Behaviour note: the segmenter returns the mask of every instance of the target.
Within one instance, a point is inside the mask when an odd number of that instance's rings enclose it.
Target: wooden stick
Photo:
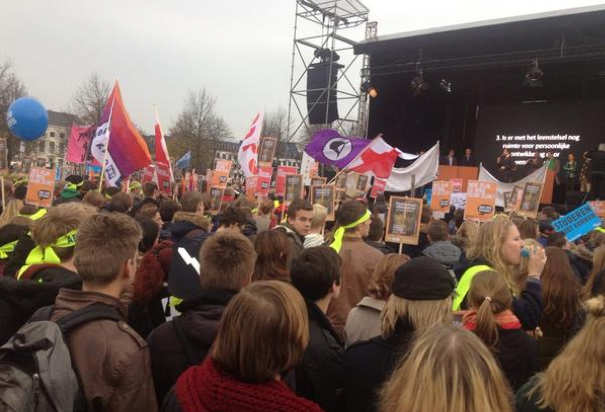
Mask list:
[[[399,243],[399,247],[398,254],[400,254],[401,256],[403,248],[403,243]]]
[[[0,177],[1,190],[2,204],[2,210],[4,211],[6,206],[5,197],[5,191],[4,180],[4,176]]]

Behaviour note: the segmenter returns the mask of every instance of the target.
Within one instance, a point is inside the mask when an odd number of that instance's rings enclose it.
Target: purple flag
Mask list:
[[[371,141],[366,139],[340,136],[339,132],[329,129],[316,132],[313,136],[310,142],[305,148],[305,152],[314,159],[326,165],[332,165],[341,168],[346,167]]]

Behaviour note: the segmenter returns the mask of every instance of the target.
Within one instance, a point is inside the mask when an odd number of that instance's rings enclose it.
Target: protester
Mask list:
[[[355,343],[346,349],[344,360],[345,393],[349,412],[369,412],[377,410],[376,393],[383,383],[388,378],[398,362],[406,355],[415,332],[423,330],[435,325],[452,324],[452,293],[454,289],[454,281],[446,268],[429,257],[418,257],[399,267],[395,273],[390,296],[382,313],[381,322],[381,335],[366,341]]]
[[[106,203],[107,199],[99,192],[95,190],[90,190],[83,196],[82,203],[89,205],[96,208],[98,210],[102,210]]]
[[[254,245],[257,256],[256,263],[254,268],[253,281],[264,280],[278,280],[286,282],[290,282],[290,272],[286,265],[290,251],[288,239],[281,231],[265,231],[258,234],[255,240]]]
[[[5,208],[0,216],[0,227],[1,227],[9,223],[14,217],[18,216],[21,209],[24,205],[24,202],[27,190],[27,186],[16,186],[15,191],[14,198],[7,202],[6,208]]]
[[[71,332],[67,341],[74,367],[89,410],[134,411],[157,411],[157,405],[151,373],[149,352],[144,340],[125,324],[127,309],[119,300],[131,283],[137,268],[136,258],[138,246],[141,236],[141,229],[132,218],[121,214],[96,214],[87,218],[79,227],[75,252],[74,265],[83,283],[83,291],[61,289],[53,307],[51,320],[55,321],[86,306],[97,303],[112,307],[123,317],[123,321],[101,320],[90,322]]]
[[[601,245],[594,250],[593,265],[585,285],[582,290],[582,298],[586,300],[601,294],[605,294],[605,245]]]
[[[247,217],[245,211],[237,206],[233,205],[225,208],[218,216],[217,224],[218,223],[216,232],[231,231],[238,233],[243,233],[245,227],[247,223]]]
[[[148,205],[154,205],[159,211],[159,204],[158,200],[160,193],[157,183],[149,181],[143,184],[141,190],[144,196],[144,198],[134,206],[132,208],[130,212],[131,216],[136,217],[137,213],[143,206]]]
[[[546,250],[547,261],[541,276],[542,286],[542,295],[544,306],[543,314],[540,323],[540,328],[543,335],[538,341],[540,357],[541,369],[545,369],[565,344],[582,328],[585,318],[585,312],[580,301],[581,286],[573,271],[565,252],[559,248],[549,247]]]
[[[456,246],[461,249],[462,253],[465,254],[467,249],[472,245],[473,245],[478,235],[479,230],[479,226],[476,222],[472,221],[464,221],[457,230],[455,236],[451,237],[451,242]]]
[[[513,276],[514,266],[519,264],[521,260],[521,251],[524,245],[516,226],[508,220],[495,220],[483,224],[480,228],[478,236],[474,245],[467,253],[467,257],[471,262],[468,268],[464,270],[457,287],[453,307],[455,311],[467,308],[466,296],[475,274],[485,270],[494,270],[503,276],[511,289],[515,286]],[[546,259],[544,251],[540,249],[531,249],[528,267],[528,277],[523,290],[515,292],[518,296],[513,296],[512,309],[525,330],[534,330],[538,325],[542,312],[541,285],[540,278]]]
[[[338,333],[342,334],[348,313],[366,295],[374,267],[384,255],[374,248],[364,243],[362,239],[368,235],[371,215],[364,203],[353,200],[344,203],[338,211],[334,240],[331,245],[339,254],[342,258],[341,277],[341,288],[340,295],[332,300],[327,313]]]
[[[262,412],[318,412],[322,409],[312,402],[297,396],[289,389],[281,378],[284,373],[300,363],[309,340],[309,328],[304,300],[292,286],[280,281],[259,281],[247,286],[231,300],[224,311],[215,341],[208,356],[201,365],[191,367],[179,377],[175,389],[169,393],[162,408],[163,412]]]
[[[577,258],[571,251],[568,247],[569,243],[564,233],[556,232],[549,236],[547,240],[546,245],[550,247],[556,247],[564,251],[567,257],[578,280],[582,284],[586,284],[588,277],[589,277],[590,269]]]
[[[119,192],[112,195],[107,208],[109,212],[122,213],[128,213],[132,207],[133,203],[133,197],[125,192]]]
[[[502,369],[511,387],[516,391],[532,376],[538,371],[539,367],[538,347],[536,341],[523,331],[519,319],[511,312],[512,302],[512,295],[506,280],[497,272],[488,270],[477,273],[474,277],[468,295],[470,310],[463,315],[463,325],[465,329],[472,331],[478,336],[493,353]]]
[[[522,256],[519,265],[515,267],[512,277],[512,286],[511,288],[515,294],[519,295],[523,291],[525,290],[526,283],[528,279],[530,266],[531,256]],[[523,239],[524,247],[528,250],[544,250],[543,246],[537,241],[533,239]]]
[[[429,223],[427,233],[430,244],[421,252],[426,256],[431,257],[448,268],[452,268],[459,260],[462,253],[460,249],[451,242],[447,223],[441,220],[437,220]]]
[[[384,241],[384,224],[383,220],[373,214],[370,218],[370,226],[367,237],[364,239],[365,243],[375,248],[384,254],[392,253],[397,251],[389,247]]]
[[[322,205],[318,204],[313,204],[313,216],[309,233],[305,236],[304,245],[305,250],[307,248],[321,246],[325,244],[324,231],[328,212],[327,208]]]
[[[557,412],[600,411],[605,410],[605,400],[602,395],[605,391],[605,382],[603,378],[603,370],[605,366],[605,357],[603,353],[605,337],[605,298],[601,295],[586,301],[588,315],[586,324],[571,341],[567,344],[559,355],[554,358],[544,373],[537,375],[518,391],[516,398],[517,412]]]
[[[436,327],[418,336],[405,361],[396,369],[380,391],[379,412],[513,412],[512,395],[501,371],[491,354],[478,338],[471,333],[454,326]]]
[[[403,252],[412,258],[423,256],[422,251],[431,243],[428,239],[428,226],[433,219],[432,216],[432,211],[429,206],[425,205],[422,209],[420,231],[420,233],[417,245],[411,245],[405,244],[403,247]]]
[[[289,204],[288,211],[287,221],[275,227],[273,230],[281,231],[288,237],[288,241],[290,245],[290,252],[288,256],[287,267],[290,268],[293,259],[297,258],[304,249],[305,236],[309,233],[314,212],[313,207],[306,199],[298,199]]]
[[[173,222],[174,216],[180,209],[180,205],[176,201],[172,200],[165,200],[161,205],[159,211],[162,223],[160,234],[160,241],[166,240],[171,237],[170,230]]]
[[[296,394],[315,402],[326,412],[345,411],[342,369],[342,360],[344,353],[342,342],[325,314],[332,298],[338,296],[340,289],[340,270],[341,260],[338,254],[331,248],[327,246],[320,246],[304,250],[299,257],[293,261],[291,275],[293,286],[300,292],[306,303],[309,323],[309,343],[301,362],[296,368]]]
[[[264,199],[260,204],[257,215],[255,218],[257,229],[258,234],[265,231],[272,229],[276,224],[276,222],[272,215],[274,208],[274,202],[269,199]]]
[[[82,195],[79,190],[83,184],[83,177],[76,175],[71,175],[65,178],[66,183],[61,192],[59,197],[54,200],[53,205],[57,205],[65,203],[74,202],[78,202],[82,200]]]
[[[520,235],[523,240],[529,239],[533,239],[538,240],[539,238],[539,227],[538,222],[532,219],[526,219],[520,224],[519,229]]]
[[[199,257],[201,269],[200,281],[201,289],[176,307],[182,314],[171,321],[157,327],[148,338],[157,399],[161,402],[179,377],[188,367],[199,364],[206,356],[215,338],[221,317],[227,304],[242,288],[250,283],[256,254],[250,241],[241,234],[226,232],[210,237],[202,246]]]
[[[374,269],[372,275],[369,286],[368,293],[348,314],[344,330],[345,345],[348,346],[357,341],[367,340],[381,334],[381,314],[391,293],[391,286],[396,270],[411,259],[407,255],[390,253],[383,256]]]

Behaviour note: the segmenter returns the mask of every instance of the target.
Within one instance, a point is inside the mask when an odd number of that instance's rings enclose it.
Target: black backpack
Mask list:
[[[100,303],[95,303],[73,312],[59,319],[56,323],[49,320],[53,310],[52,306],[41,308],[31,318],[4,346],[0,347],[0,412],[78,412],[86,410],[86,403],[81,391],[77,375],[74,370],[66,340],[68,334],[86,323],[96,320],[108,320],[119,321],[124,320],[115,307]]]

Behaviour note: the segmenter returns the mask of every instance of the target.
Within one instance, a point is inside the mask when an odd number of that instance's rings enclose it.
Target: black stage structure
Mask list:
[[[370,55],[370,83],[378,89],[379,96],[371,101],[368,134],[369,138],[382,132],[388,142],[410,152],[425,150],[439,140],[443,151],[453,147],[460,156],[466,146],[482,151],[483,141],[492,137],[477,134],[478,121],[485,108],[515,105],[557,104],[559,112],[566,113],[571,112],[565,102],[580,102],[577,111],[595,110],[590,121],[595,122],[594,129],[586,134],[585,145],[593,146],[605,140],[605,40],[605,5],[601,5],[434,29],[377,37],[360,43],[354,47],[354,53]],[[510,117],[504,123],[515,124],[515,110],[505,115]],[[553,134],[547,123],[543,129]],[[490,153],[492,161],[498,153]],[[560,115],[550,116],[555,121]]]

